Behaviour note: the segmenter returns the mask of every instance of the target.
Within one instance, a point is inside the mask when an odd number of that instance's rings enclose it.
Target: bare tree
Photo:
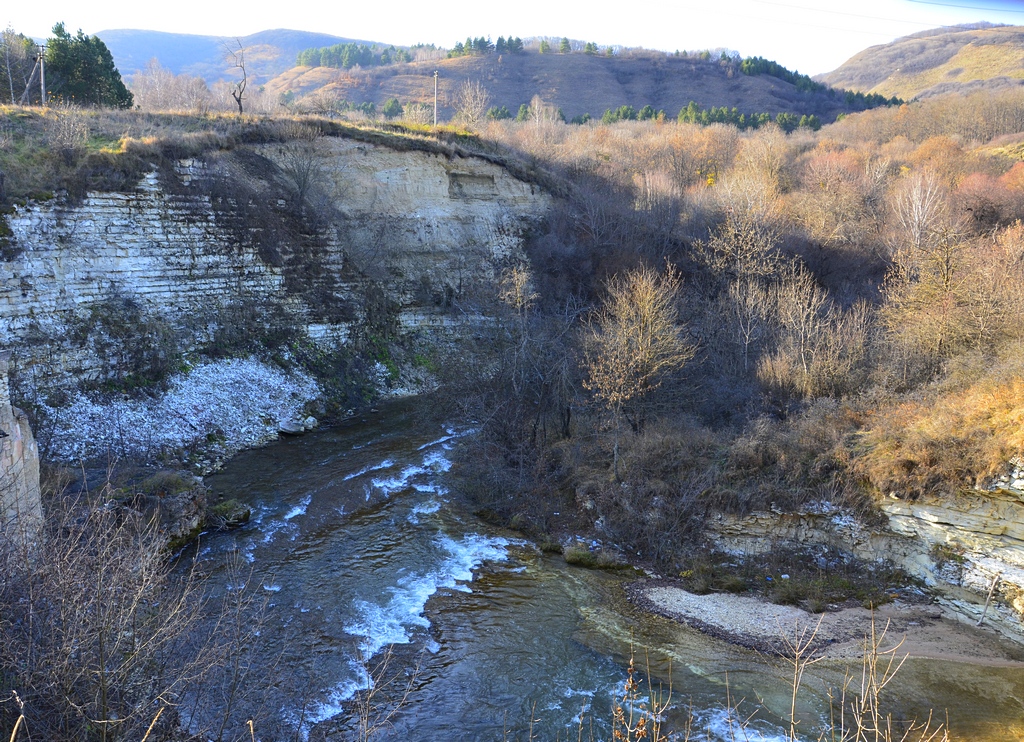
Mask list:
[[[27,85],[34,62],[32,55],[34,48],[31,40],[16,32],[9,26],[0,33],[0,52],[3,56],[4,74],[9,91],[11,105],[15,104],[22,91]]]
[[[584,362],[587,374],[584,384],[611,415],[614,431],[613,456],[613,470],[617,479],[620,422],[625,406],[657,388],[665,374],[681,367],[693,357],[696,349],[684,339],[682,327],[677,324],[679,277],[672,267],[663,275],[644,267],[613,278],[607,283],[607,296],[588,332]]]
[[[705,241],[696,244],[697,255],[713,273],[720,278],[743,279],[768,276],[776,273],[781,264],[781,255],[777,247],[779,238],[776,227],[771,221],[758,219],[756,213],[743,209],[737,209],[727,217],[726,221]]]
[[[727,299],[729,311],[735,323],[735,338],[741,349],[744,373],[748,371],[751,351],[767,332],[767,322],[772,310],[771,293],[758,281],[747,278],[738,280],[730,285]]]
[[[485,117],[490,100],[489,94],[485,87],[478,81],[466,80],[460,86],[455,97],[456,116],[458,120],[467,126],[474,126],[480,123]]]
[[[340,115],[343,102],[337,94],[321,89],[302,97],[296,104],[296,112],[305,113],[331,118]]]
[[[171,574],[163,549],[165,540],[141,514],[107,504],[88,504],[74,498],[49,503],[45,536],[39,540],[30,556],[0,537],[0,604],[5,605],[5,621],[0,624],[0,667],[18,687],[25,702],[24,714],[31,730],[42,738],[139,739],[159,708],[173,705],[184,689],[201,671],[202,655],[183,651],[204,607],[197,580],[190,573],[179,579]],[[162,713],[159,734],[167,734],[175,725],[175,712]]]
[[[241,73],[241,80],[235,83],[231,91],[231,95],[237,105],[239,114],[244,113],[243,106],[243,101],[245,98],[245,91],[247,84],[247,75],[245,63],[245,51],[241,43],[240,39],[236,39],[237,48],[231,47],[226,47],[228,54],[230,55],[233,66],[239,69]]]
[[[897,226],[900,230],[894,252],[898,261],[907,257],[907,249],[916,254],[925,249],[932,236],[938,231],[948,215],[948,210],[944,190],[936,177],[930,173],[924,172],[911,176],[903,185],[896,197],[893,210]]]
[[[325,179],[324,164],[325,155],[322,145],[322,133],[319,128],[307,124],[297,123],[288,132],[289,141],[280,147],[280,166],[290,183],[300,215],[305,215],[308,203],[315,187]]]

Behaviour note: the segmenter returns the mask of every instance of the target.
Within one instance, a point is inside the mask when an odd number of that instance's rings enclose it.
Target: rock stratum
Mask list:
[[[742,516],[720,515],[710,525],[709,535],[715,544],[729,553],[761,554],[779,545],[819,546],[832,548],[870,562],[889,560],[923,582],[938,596],[939,603],[965,622],[986,624],[1018,642],[1024,641],[1024,492],[1019,488],[1022,472],[1019,467],[1004,481],[997,482],[992,490],[964,490],[955,498],[909,501],[890,497],[880,505],[884,521],[872,526],[826,503],[794,513],[767,511]]]
[[[71,460],[102,454],[115,438],[135,442],[122,448],[169,447],[231,434],[240,448],[276,434],[282,420],[303,419],[302,405],[320,393],[316,383],[298,371],[247,359],[247,342],[261,338],[287,356],[294,342],[327,350],[345,346],[358,337],[371,344],[383,338],[453,332],[484,317],[502,271],[523,261],[522,236],[547,213],[552,198],[538,186],[518,179],[500,165],[480,158],[417,150],[402,151],[341,137],[299,138],[295,141],[247,146],[153,167],[132,188],[29,201],[7,214],[0,275],[0,345],[13,351],[11,365],[14,392],[47,417],[46,453]],[[138,399],[117,393],[156,377],[171,380]],[[168,393],[175,395],[173,405],[159,405]]]

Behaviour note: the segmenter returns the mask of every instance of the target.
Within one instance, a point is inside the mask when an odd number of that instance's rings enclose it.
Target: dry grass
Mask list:
[[[54,122],[69,118],[66,112],[0,105],[0,170],[7,175],[5,186],[7,199],[48,198],[58,191],[67,191],[73,198],[84,196],[86,191],[128,190],[153,166],[229,150],[248,145],[287,142],[297,135],[296,121],[326,136],[348,138],[401,151],[425,151],[449,158],[473,155],[502,166],[524,181],[539,184],[556,193],[564,193],[568,186],[542,167],[463,128],[446,125],[435,128],[412,123],[349,122],[315,117],[171,113],[155,113],[91,109],[74,111],[74,119],[87,134],[75,148],[48,146]]]
[[[1024,452],[1024,376],[1011,371],[1006,378],[984,378],[969,384],[965,389],[931,393],[874,413],[866,423],[859,445],[860,451],[854,462],[854,470],[865,478],[880,493],[896,492],[902,496],[913,497],[934,494],[954,494],[959,488],[983,484],[987,479],[1004,471],[1010,460]]]
[[[987,81],[999,77],[1014,79],[1021,77],[1021,42],[1024,27],[998,27],[985,29],[934,31],[905,37],[888,44],[872,47],[859,53],[835,70],[823,76],[823,80],[837,87],[889,96],[895,95],[908,100],[938,91],[951,92],[967,88],[962,84],[973,81]]]

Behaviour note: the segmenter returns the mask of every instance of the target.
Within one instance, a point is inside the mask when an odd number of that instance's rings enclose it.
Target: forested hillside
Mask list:
[[[513,115],[536,96],[567,120],[582,117],[600,118],[606,110],[626,105],[638,110],[646,106],[673,118],[692,101],[701,109],[725,107],[749,115],[753,113],[813,115],[830,122],[839,114],[882,104],[885,100],[846,95],[772,64],[760,64],[725,54],[712,55],[708,52],[674,53],[622,50],[611,54],[575,49],[562,54],[552,49],[542,54],[536,48],[498,54],[493,48],[483,53],[461,54],[445,59],[408,64],[373,65],[364,69],[327,66],[295,67],[266,84],[268,92],[297,102],[314,97],[308,104],[321,105],[326,97],[355,104],[372,103],[378,109],[391,98],[404,105],[433,105],[434,71],[438,72],[440,114],[446,119],[460,111],[463,87],[468,83],[480,86],[485,110],[491,107]]]

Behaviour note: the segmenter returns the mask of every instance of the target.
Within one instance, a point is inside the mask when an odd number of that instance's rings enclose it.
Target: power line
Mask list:
[[[774,0],[749,0],[753,2],[766,5],[771,5],[796,9],[814,12],[873,20],[892,22],[911,25],[915,25],[930,28],[935,26],[935,24],[926,22],[892,18],[824,9],[773,1]],[[845,29],[835,29],[838,30],[847,30]]]
[[[970,5],[965,5],[948,3],[936,2],[932,0],[908,0],[906,1],[918,4],[942,7],[958,8],[972,10],[1005,13],[1024,14],[1024,10],[1014,10],[1002,8],[993,8]]]
[[[847,35],[853,34],[876,37],[891,40],[895,38],[895,34],[878,31],[863,30],[824,24],[795,21],[788,18],[770,17],[751,15],[743,15],[744,19],[759,21],[787,26],[797,26],[816,29],[842,32]],[[735,12],[721,11],[712,9],[705,12],[717,15],[732,18],[736,16]]]

